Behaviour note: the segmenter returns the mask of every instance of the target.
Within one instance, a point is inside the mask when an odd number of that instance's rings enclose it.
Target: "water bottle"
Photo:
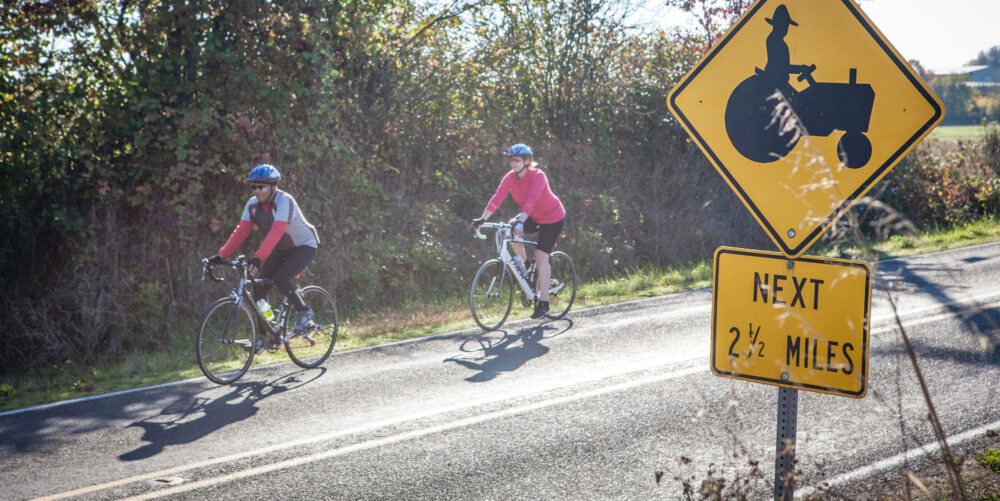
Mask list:
[[[520,273],[522,277],[527,277],[527,271],[523,261],[519,255],[515,254],[513,257],[513,261],[516,267]]]
[[[267,321],[272,321],[274,314],[271,307],[267,301],[263,297],[256,302],[258,309]]]

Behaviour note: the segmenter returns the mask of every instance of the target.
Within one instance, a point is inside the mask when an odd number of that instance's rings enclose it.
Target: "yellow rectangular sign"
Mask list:
[[[713,292],[711,369],[716,375],[792,388],[860,398],[866,393],[871,292],[871,269],[865,262],[805,256],[792,260],[780,253],[721,247],[715,253],[714,285]]]

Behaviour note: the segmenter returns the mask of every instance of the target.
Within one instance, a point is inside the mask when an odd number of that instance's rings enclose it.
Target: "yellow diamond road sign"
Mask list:
[[[670,93],[668,107],[785,255],[796,257],[805,251],[853,202],[859,199],[943,119],[942,103],[868,19],[852,0],[758,0]]]
[[[802,256],[792,261],[780,253],[721,247],[716,252],[713,296],[711,369],[716,375],[786,387],[860,398],[866,393],[871,292],[871,270],[865,262]]]

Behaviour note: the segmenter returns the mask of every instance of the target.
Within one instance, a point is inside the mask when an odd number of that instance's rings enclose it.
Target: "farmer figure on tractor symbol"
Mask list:
[[[734,147],[747,159],[761,163],[769,163],[784,157],[795,147],[800,136],[799,131],[808,136],[827,137],[835,130],[846,131],[837,141],[837,156],[846,167],[854,169],[863,167],[871,157],[871,143],[864,134],[868,130],[875,94],[871,85],[857,83],[857,70],[850,68],[848,83],[818,82],[811,76],[817,65],[793,65],[790,61],[790,51],[785,39],[791,26],[800,26],[791,17],[786,5],[782,4],[777,6],[771,18],[765,20],[773,27],[765,42],[767,59],[765,69],[755,68],[755,73],[741,82],[731,94],[726,107],[725,122],[727,133]],[[783,129],[773,115],[781,99],[787,101],[798,118],[800,129]],[[804,90],[798,91],[788,82],[791,74],[798,74],[798,80],[810,84]]]

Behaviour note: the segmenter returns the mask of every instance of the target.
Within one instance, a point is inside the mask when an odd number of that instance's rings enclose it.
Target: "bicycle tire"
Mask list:
[[[339,318],[335,300],[332,294],[318,286],[308,286],[300,290],[305,303],[315,312],[313,318],[310,322],[310,327],[302,334],[290,337],[284,343],[286,351],[294,363],[303,368],[313,368],[318,366],[326,360],[332,352],[339,333]],[[289,320],[289,324],[293,324],[295,320],[294,314]]]
[[[551,253],[549,260],[551,271],[549,298],[549,311],[547,318],[554,320],[562,319],[569,311],[575,299],[577,288],[577,283],[574,263],[568,255],[560,251]]]
[[[255,354],[256,326],[252,312],[245,303],[237,310],[237,302],[232,298],[223,298],[216,301],[209,306],[200,325],[196,342],[196,355],[199,366],[204,374],[210,381],[222,385],[233,383],[245,374],[252,362]]]
[[[494,259],[483,263],[474,276],[470,292],[470,309],[477,324],[486,331],[496,330],[503,324],[510,313],[513,302],[513,284],[512,277],[505,270],[503,262],[498,259]]]

